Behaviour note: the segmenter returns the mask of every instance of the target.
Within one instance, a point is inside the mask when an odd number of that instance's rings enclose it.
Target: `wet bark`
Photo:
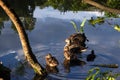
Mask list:
[[[89,4],[98,8],[102,10],[107,11],[111,13],[118,14],[120,14],[120,10],[116,9],[109,8],[105,6],[93,1],[94,0],[83,0],[83,2]]]
[[[45,76],[47,74],[44,68],[40,65],[32,51],[31,46],[30,46],[28,38],[23,26],[20,20],[13,10],[12,10],[5,4],[3,0],[0,0],[0,5],[1,7],[6,13],[10,18],[11,20],[14,24],[18,32],[19,37],[21,42],[24,53],[25,56],[27,60],[32,67],[36,73],[42,76]]]

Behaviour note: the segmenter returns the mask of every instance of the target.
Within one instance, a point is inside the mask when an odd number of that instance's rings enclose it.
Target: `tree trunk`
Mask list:
[[[83,2],[89,4],[98,8],[102,10],[107,11],[111,13],[118,14],[120,14],[120,10],[116,9],[109,8],[102,5],[98,3],[91,0],[83,0]]]
[[[4,0],[0,0],[0,5],[2,8],[10,18],[11,20],[14,24],[18,32],[18,36],[19,35],[22,46],[24,53],[25,56],[27,60],[30,64],[36,73],[42,76],[48,75],[47,74],[45,70],[39,63],[36,58],[31,49],[27,35],[21,22],[17,15],[9,8],[8,7],[3,1]]]

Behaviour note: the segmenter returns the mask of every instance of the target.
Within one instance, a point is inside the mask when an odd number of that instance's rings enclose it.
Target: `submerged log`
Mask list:
[[[112,68],[118,68],[120,66],[117,64],[95,64],[90,66],[94,66],[101,67]]]

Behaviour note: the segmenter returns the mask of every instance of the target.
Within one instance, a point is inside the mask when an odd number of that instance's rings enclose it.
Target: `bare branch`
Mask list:
[[[94,0],[83,0],[83,2],[89,4],[98,8],[102,10],[107,11],[111,13],[118,14],[120,14],[120,10],[116,9],[113,9],[105,6],[93,1]]]

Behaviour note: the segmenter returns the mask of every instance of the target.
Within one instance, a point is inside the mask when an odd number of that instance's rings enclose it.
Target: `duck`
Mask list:
[[[86,51],[87,49],[85,42],[87,39],[84,33],[80,34],[82,33],[75,33],[71,35],[69,36],[71,37],[69,37],[65,40],[66,44],[65,46],[69,47],[69,51],[72,51],[72,53],[80,53]]]
[[[90,55],[89,53],[87,56],[87,61],[95,61],[93,60],[97,57],[96,56],[94,52],[94,50],[92,50]]]
[[[81,44],[81,43],[85,43],[85,42],[87,39],[84,33],[83,34],[79,33],[75,33],[71,35],[70,34],[70,38],[69,36],[65,41],[67,45],[74,44],[82,45]]]
[[[70,47],[66,46],[64,48],[64,58],[69,61],[72,60],[76,59],[77,57],[77,55],[73,53],[70,51],[69,52],[69,48]]]
[[[70,47],[66,46],[64,48],[64,57],[66,60],[70,60],[70,55],[69,48]]]
[[[70,38],[71,42],[73,41],[74,43],[74,40],[79,40],[80,43],[85,43],[85,41],[88,41],[87,36],[86,38],[85,33],[75,33],[71,35],[70,34],[69,40]]]
[[[57,67],[59,64],[58,60],[53,56],[49,53],[45,56],[46,64],[47,66],[52,67]]]

